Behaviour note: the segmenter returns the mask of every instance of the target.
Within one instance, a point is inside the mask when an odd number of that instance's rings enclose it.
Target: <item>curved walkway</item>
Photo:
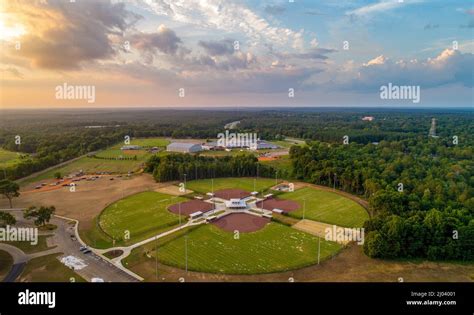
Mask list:
[[[7,252],[12,256],[13,260],[13,265],[8,274],[4,278],[1,282],[14,282],[17,278],[22,272],[25,266],[27,261],[29,260],[28,256],[23,251],[18,248],[8,244],[0,243],[0,249]]]

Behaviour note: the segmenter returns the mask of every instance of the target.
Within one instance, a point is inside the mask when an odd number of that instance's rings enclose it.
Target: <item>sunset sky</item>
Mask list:
[[[304,1],[156,0],[116,1],[102,0],[24,0],[0,0],[0,94],[0,108],[44,107],[48,108],[71,107],[117,107],[264,106],[368,106],[467,107],[473,104],[474,32],[474,7],[469,0],[312,0]],[[379,87],[388,84],[421,86],[421,103],[415,104],[408,100],[380,100]],[[56,99],[55,88],[65,84],[95,86],[95,103],[88,103],[85,99],[72,100]],[[295,98],[288,98],[288,89],[295,89]],[[185,89],[184,97],[179,96],[179,89]]]

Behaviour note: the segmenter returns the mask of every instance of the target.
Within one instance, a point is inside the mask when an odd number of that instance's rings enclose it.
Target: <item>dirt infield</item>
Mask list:
[[[179,203],[172,205],[168,208],[168,210],[176,214],[180,213],[187,216],[195,212],[199,211],[206,212],[214,209],[214,205],[211,203],[206,202],[196,199],[181,203],[181,210],[179,210],[180,206],[180,204]]]
[[[325,238],[326,234],[326,229],[328,229],[332,230],[334,225],[304,219],[293,225],[292,227],[301,231],[323,238]],[[349,241],[336,241],[339,243],[344,245],[349,243]]]
[[[236,230],[240,232],[254,232],[264,228],[266,224],[270,222],[270,219],[256,216],[250,214],[240,213],[234,213],[223,217],[211,223],[226,231],[232,232]]]
[[[300,208],[300,206],[297,202],[290,200],[285,200],[273,198],[271,198],[263,201],[263,209],[270,210],[270,211],[276,208],[279,209],[286,211],[284,212],[289,212],[294,211]],[[256,207],[262,208],[262,202],[258,202]]]
[[[238,189],[223,189],[215,192],[214,195],[216,197],[228,200],[232,198],[242,199],[251,196],[251,193],[244,190]]]

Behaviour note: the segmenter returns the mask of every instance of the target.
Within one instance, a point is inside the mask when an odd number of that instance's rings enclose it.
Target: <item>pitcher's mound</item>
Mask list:
[[[181,203],[181,211],[180,209],[180,205],[179,203],[172,205],[168,208],[168,210],[176,214],[186,215],[187,216],[195,212],[201,211],[203,213],[214,209],[214,204],[210,203],[195,199],[196,200],[192,200],[185,202]]]
[[[266,224],[270,222],[270,219],[243,213],[234,213],[223,217],[211,223],[226,231],[233,232],[236,230],[240,232],[254,232],[264,228]]]

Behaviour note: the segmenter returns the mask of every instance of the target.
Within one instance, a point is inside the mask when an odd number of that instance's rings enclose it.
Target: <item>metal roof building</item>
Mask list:
[[[187,143],[175,142],[176,143],[171,143],[168,145],[166,150],[170,152],[190,153],[192,153],[202,151],[202,148],[200,144],[191,143]]]

